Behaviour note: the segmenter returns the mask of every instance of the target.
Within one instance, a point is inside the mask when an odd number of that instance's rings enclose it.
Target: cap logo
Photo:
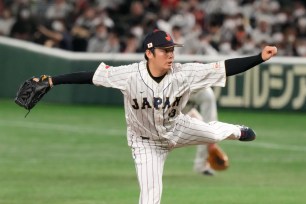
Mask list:
[[[164,38],[168,41],[171,41],[171,37],[167,32],[167,36]]]
[[[153,44],[152,43],[148,43],[147,46],[147,48],[152,48],[153,46]]]

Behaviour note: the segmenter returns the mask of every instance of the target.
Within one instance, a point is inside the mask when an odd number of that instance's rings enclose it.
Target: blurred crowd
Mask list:
[[[0,0],[0,35],[32,42],[46,46],[78,52],[125,53],[133,53],[142,52],[142,41],[146,33],[158,28],[171,33],[176,42],[183,43],[185,47],[175,50],[180,54],[196,54],[211,55],[222,54],[226,55],[241,54],[257,54],[263,45],[276,45],[278,49],[278,55],[285,56],[306,56],[306,3],[302,0],[144,0],[140,1],[130,0]]]

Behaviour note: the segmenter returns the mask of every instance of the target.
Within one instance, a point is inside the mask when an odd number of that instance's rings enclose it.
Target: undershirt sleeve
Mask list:
[[[230,76],[238,74],[244,72],[261,63],[265,61],[261,58],[261,52],[260,54],[253,56],[241,58],[237,58],[225,60],[225,62],[226,76]],[[52,76],[52,79],[53,85],[68,84],[93,84],[92,80],[95,72],[93,71],[91,72],[78,72],[67,74],[55,76]]]
[[[52,76],[52,79],[53,85],[68,84],[93,84],[92,80],[95,72],[94,71],[92,72],[78,72],[67,74],[55,76]]]
[[[238,74],[244,72],[261,63],[264,62],[264,61],[261,56],[261,52],[260,54],[254,56],[239,58],[237,58],[225,60],[225,62],[226,76],[230,76]]]

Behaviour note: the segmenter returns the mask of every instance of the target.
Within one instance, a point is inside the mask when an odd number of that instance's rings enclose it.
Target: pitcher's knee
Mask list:
[[[213,143],[217,143],[226,139],[228,139],[226,138],[230,136],[228,134],[224,132],[220,132],[220,131],[213,129],[215,130],[212,130],[210,135],[209,136],[212,144]]]
[[[212,139],[212,143],[217,143],[225,139],[222,137],[219,136],[221,135],[215,135],[210,139]]]

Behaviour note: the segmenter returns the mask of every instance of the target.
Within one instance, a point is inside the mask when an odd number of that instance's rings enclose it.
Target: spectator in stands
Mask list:
[[[34,20],[33,20],[29,9],[25,8],[22,8],[18,13],[17,19],[13,25],[12,26],[10,33],[10,37],[11,37],[22,40],[29,41],[33,41],[33,37],[36,30],[36,26]]]
[[[66,50],[71,50],[72,48],[72,38],[70,34],[67,30],[64,22],[60,20],[54,20],[51,25],[51,27],[50,29],[43,25],[38,26],[38,31],[44,36],[45,40],[44,40],[43,44],[48,47],[58,48]]]
[[[102,48],[102,52],[107,53],[119,53],[121,49],[121,44],[118,34],[115,30],[110,30],[105,44]]]
[[[306,37],[306,15],[304,16],[299,19],[298,18],[297,25],[297,37],[301,37],[302,38]]]
[[[171,27],[175,25],[179,25],[180,26],[183,33],[184,34],[186,34],[191,31],[194,27],[196,23],[196,20],[194,15],[190,9],[190,5],[186,2],[185,3],[181,3],[181,5],[180,9],[176,10],[178,11],[172,15],[169,20],[169,25],[170,23]],[[170,33],[170,30],[169,31]]]
[[[295,49],[295,45],[297,41],[297,32],[296,27],[292,25],[287,25],[289,26],[286,26],[283,32],[284,33],[284,37],[285,49],[286,55],[291,56],[297,56],[297,54]]]
[[[296,56],[305,57],[306,57],[306,36],[303,38],[299,38],[301,39],[297,40],[294,46],[294,51]]]
[[[71,31],[72,41],[72,51],[81,52],[85,52],[87,51],[88,41],[91,35],[91,34],[88,29],[85,28],[77,25],[73,27]]]
[[[198,50],[199,44],[200,44],[199,39],[200,35],[203,33],[201,25],[197,24],[196,24],[193,28],[191,32],[190,32],[184,36],[185,40],[185,43],[183,48],[180,49],[184,49],[183,50],[182,54],[196,54]],[[208,34],[207,31],[206,34]]]
[[[96,26],[96,31],[94,35],[88,40],[87,52],[103,52],[104,47],[106,44],[108,36],[108,28],[102,23],[101,23]]]
[[[81,13],[81,15],[77,17],[77,18],[74,24],[74,28],[77,27],[79,27],[83,29],[84,29],[88,30],[86,31],[92,34],[95,32],[95,28],[98,23],[96,19],[96,9],[93,7],[88,7],[85,11],[84,9],[84,13]]]
[[[220,54],[249,53],[253,47],[257,50],[263,42],[279,45],[279,55],[300,56],[303,51],[304,43],[299,44],[306,36],[306,1],[298,0],[291,1],[281,0],[245,0],[241,1],[233,0],[189,0],[142,0],[131,0],[127,1],[121,0],[70,0],[38,1],[34,4],[29,0],[22,1],[0,1],[0,7],[3,11],[7,9],[12,11],[15,22],[10,31],[10,37],[31,41],[38,42],[34,36],[36,27],[32,17],[40,24],[45,24],[60,19],[65,21],[66,28],[73,36],[72,51],[86,51],[89,38],[95,35],[97,25],[103,23],[106,27],[119,29],[119,32],[132,32],[140,42],[144,38],[143,33],[147,33],[156,28],[164,30],[171,33],[174,26],[181,25],[181,34],[185,41],[185,47],[179,51],[188,54],[194,54],[198,52],[195,45],[199,42],[200,33],[204,33],[210,36],[209,43]],[[0,23],[0,33],[4,29],[3,20],[4,11]],[[127,40],[124,35],[119,37],[119,43]],[[202,42],[206,43],[205,38],[201,38]],[[121,48],[119,52],[123,52],[125,48]]]
[[[255,54],[260,52],[260,51],[259,47],[258,47],[253,39],[250,34],[247,34],[245,37],[245,39],[242,45],[237,51],[242,55],[255,55]],[[279,51],[279,48],[277,45],[278,49]]]
[[[48,8],[47,7],[46,16],[44,16],[48,19],[52,20],[53,19],[66,19],[70,17],[73,10],[73,8],[70,4],[65,1],[67,0],[54,0],[54,3],[50,4]]]
[[[73,51],[84,52],[86,51],[88,46],[88,42],[91,36],[94,36],[96,28],[96,26],[98,23],[96,19],[96,12],[95,8],[88,6],[80,14],[76,19],[74,25],[73,25],[71,30],[72,40],[72,49]]]
[[[33,14],[37,20],[39,24],[43,24],[46,23],[47,19],[46,17],[46,13],[49,7],[51,6],[52,2],[53,1],[43,0],[41,1],[35,1],[34,7],[32,7],[32,10]]]
[[[145,11],[142,3],[140,2],[142,1],[133,1],[130,7],[130,13],[126,16],[125,21],[126,25],[129,26],[133,26],[142,24],[143,20],[145,17]]]
[[[175,24],[172,28],[171,35],[173,39],[173,41],[178,43],[181,44],[185,44],[185,38],[182,32],[182,30],[180,26],[176,25]],[[176,49],[174,50],[175,54],[184,54],[186,49],[184,51],[184,47],[183,47],[179,49]]]
[[[159,1],[161,2],[161,7],[163,7],[173,11],[176,11],[180,4],[180,0],[163,0]]]
[[[218,55],[218,51],[210,44],[210,40],[211,38],[210,34],[205,33],[201,33],[198,39],[198,44],[196,52],[196,54],[209,56],[210,55]]]
[[[15,19],[13,15],[12,14],[11,10],[9,8],[5,8],[4,10],[3,8],[3,12],[0,12],[0,35],[9,36],[10,32],[12,27],[15,22]]]
[[[103,9],[109,9],[113,11],[117,10],[119,6],[125,2],[126,0],[98,0],[94,1],[96,2],[98,8]],[[128,2],[130,2],[130,1],[126,1]]]
[[[74,4],[72,14],[73,12],[73,19],[75,19],[82,15],[90,6],[91,8],[91,4],[90,2],[92,1],[84,0],[75,0],[75,3]]]
[[[217,15],[213,15],[209,20],[208,25],[205,31],[211,35],[210,43],[215,49],[219,51],[219,47],[220,43],[221,42],[223,38],[222,36],[223,36],[222,32],[223,16],[218,14],[219,15],[215,14]]]
[[[258,18],[258,22],[256,27],[252,32],[252,37],[255,41],[258,45],[259,44],[263,41],[271,42],[271,25],[269,23],[268,19],[267,19],[263,17],[259,19]]]
[[[125,39],[124,47],[121,52],[124,53],[134,53],[138,52],[138,48],[140,47],[139,45],[139,41],[138,41],[136,36],[134,34],[130,33],[127,36],[126,41]]]
[[[5,7],[5,3],[2,1],[0,1],[0,14],[4,12]]]
[[[224,55],[237,55],[237,52],[234,50],[232,48],[231,42],[227,41],[224,41],[220,43],[219,48],[219,54]]]

